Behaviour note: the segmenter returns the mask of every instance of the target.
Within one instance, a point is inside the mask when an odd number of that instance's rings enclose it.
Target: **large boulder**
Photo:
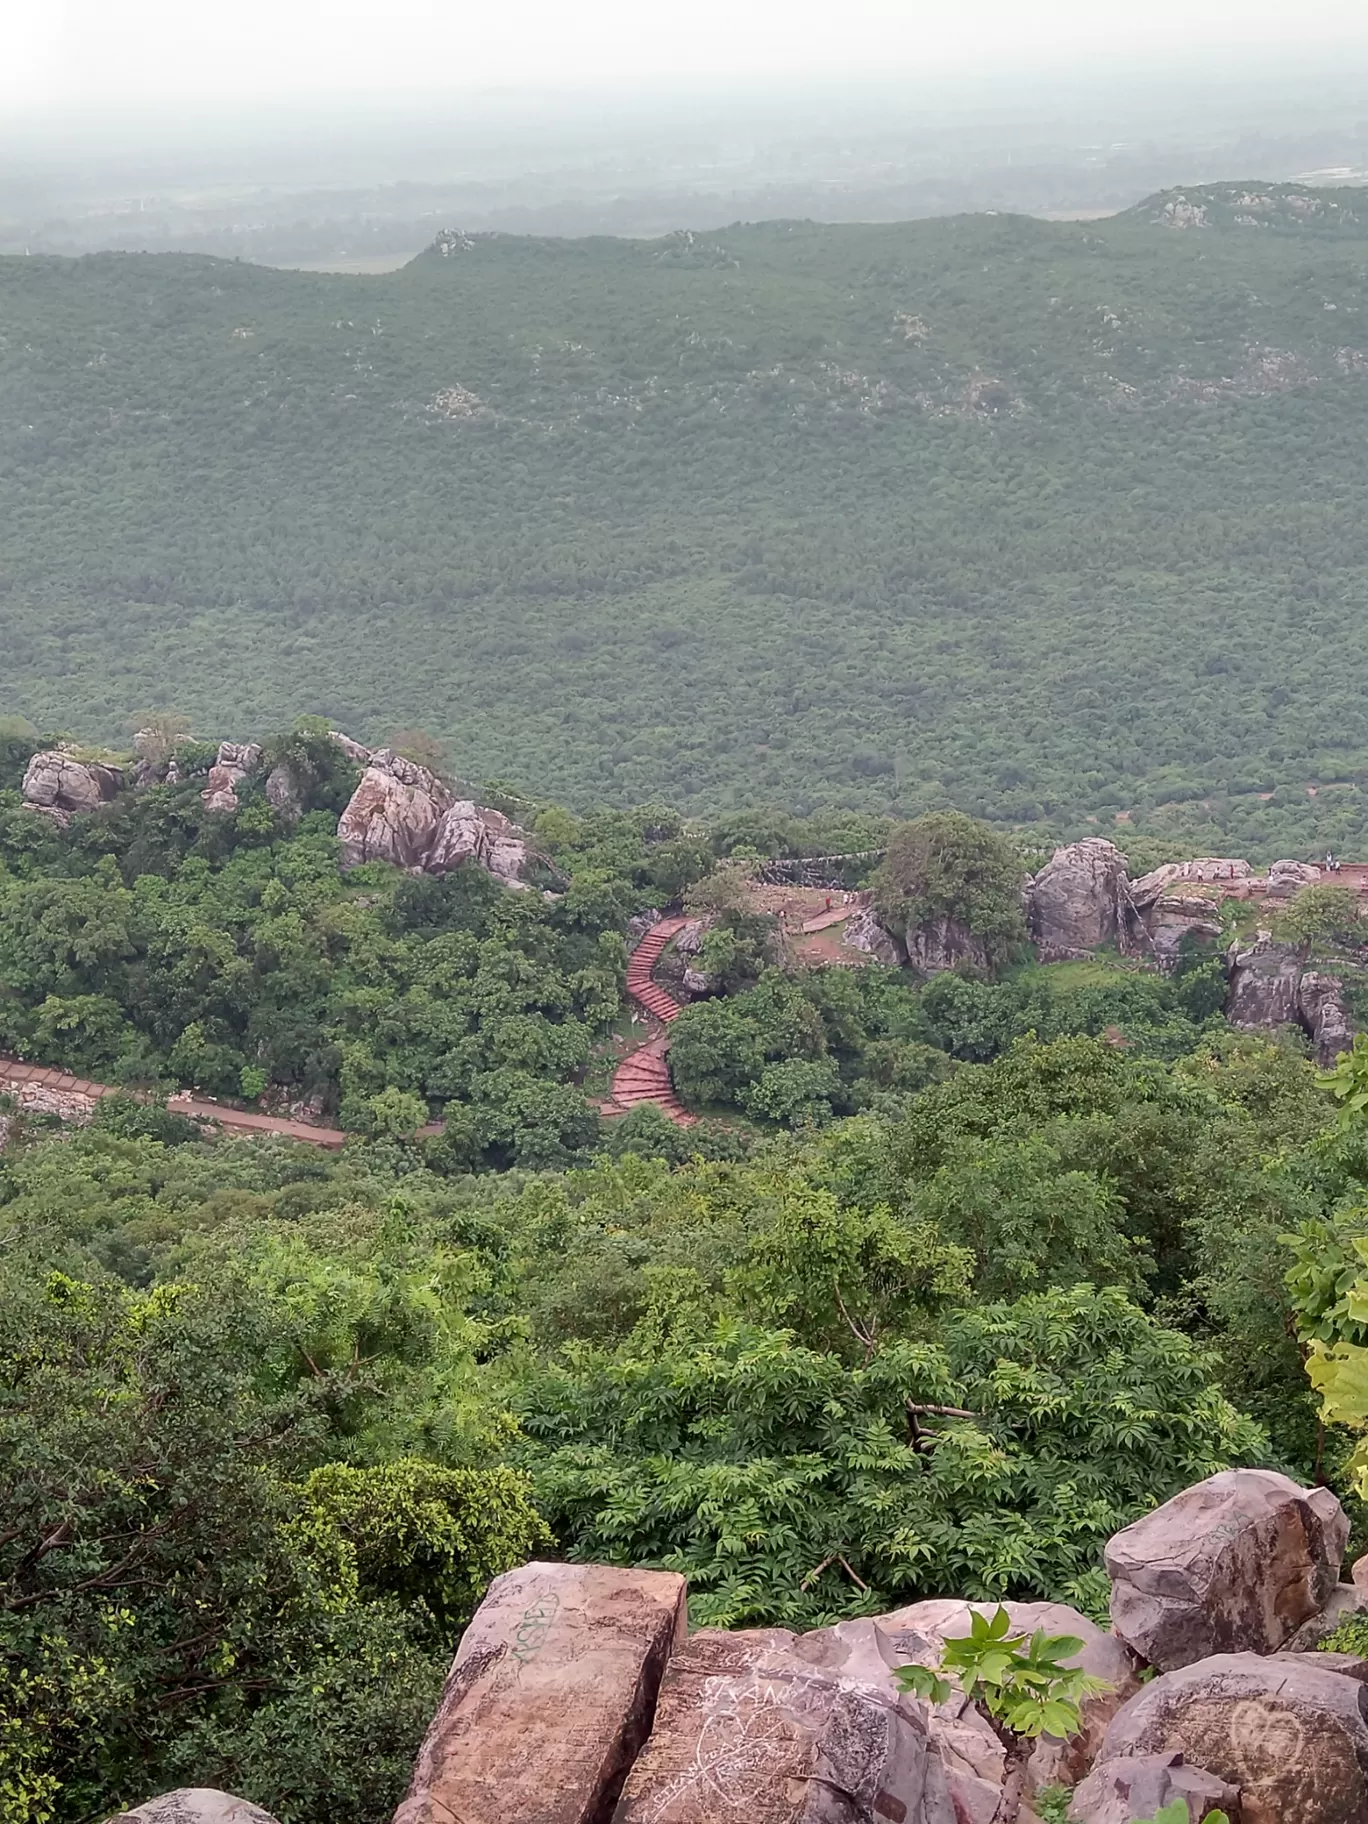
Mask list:
[[[222,742],[214,766],[210,769],[206,787],[200,795],[206,811],[230,814],[238,809],[237,785],[260,765],[263,750],[258,744]]]
[[[1105,1760],[1180,1751],[1189,1762],[1240,1790],[1242,1824],[1362,1824],[1368,1815],[1368,1686],[1317,1666],[1313,1654],[1297,1664],[1243,1652],[1209,1658],[1168,1673],[1142,1688],[1114,1717],[1104,1744]]]
[[[1106,1564],[1112,1580],[1111,1616],[1114,1632],[1148,1662],[1166,1672],[1214,1654],[1247,1651],[1269,1655],[1283,1646],[1309,1618],[1322,1611],[1335,1589],[1350,1525],[1336,1497],[1324,1487],[1310,1490],[1271,1470],[1238,1469],[1222,1472],[1186,1490],[1112,1537],[1105,1550]]]
[[[1125,859],[1115,844],[1103,838],[1090,837],[1058,849],[1031,882],[1027,892],[1028,923],[1040,958],[1046,961],[1087,957],[1100,947],[1115,945],[1126,953],[1140,947],[1139,923],[1131,899]]]
[[[1260,931],[1251,945],[1232,944],[1225,957],[1228,982],[1225,1013],[1232,1025],[1253,1030],[1274,1028],[1299,1021],[1299,992],[1303,960],[1299,946],[1273,938],[1267,931]]]
[[[424,864],[426,872],[444,874],[464,862],[472,861],[507,886],[523,887],[520,874],[527,857],[527,845],[523,832],[497,811],[478,806],[471,800],[459,800],[450,804],[441,817]]]
[[[450,792],[427,768],[383,748],[370,757],[370,761],[338,824],[342,866],[348,869],[376,859],[402,868],[422,869],[429,859],[442,817],[452,801]]]
[[[93,811],[115,798],[124,786],[124,771],[117,766],[79,760],[63,748],[36,753],[28,762],[21,788],[22,799],[29,808],[42,812],[65,828],[74,814]]]
[[[1181,1800],[1185,1805],[1188,1824],[1201,1824],[1211,1810],[1223,1810],[1234,1824],[1240,1824],[1240,1791],[1219,1777],[1188,1763],[1181,1750],[1101,1760],[1075,1790],[1068,1816],[1078,1824],[1134,1824],[1138,1820],[1152,1821],[1161,1808]]]
[[[956,1824],[957,1814],[942,1762],[930,1743],[927,1706],[893,1688],[891,1644],[870,1621],[845,1623],[800,1637],[781,1629],[729,1632],[702,1629],[676,1651],[662,1685],[654,1729],[624,1788],[613,1824],[718,1824],[722,1818],[760,1824]]]
[[[409,1792],[394,1817],[398,1824],[606,1824],[624,1777],[649,1730],[662,1674],[686,1627],[684,1578],[669,1573],[534,1562],[495,1579],[461,1641],[441,1703],[421,1748]]]
[[[1343,994],[1343,985],[1340,978],[1308,970],[1301,976],[1298,987],[1298,1015],[1315,1048],[1317,1059],[1322,1068],[1329,1068],[1342,1053],[1353,1048],[1353,1025]]]
[[[1167,863],[1130,882],[1130,896],[1135,907],[1142,911],[1179,885],[1206,885],[1221,889],[1252,879],[1253,871],[1248,861],[1234,858],[1199,857],[1177,862]]]
[[[842,930],[842,940],[845,945],[868,955],[878,962],[891,967],[905,966],[908,961],[907,949],[901,938],[886,928],[879,920],[872,906],[864,906],[845,921]]]
[[[172,1791],[150,1800],[134,1809],[117,1815],[109,1824],[277,1824],[271,1815],[252,1803],[217,1789],[186,1788]]]
[[[877,1618],[878,1627],[891,1638],[902,1662],[913,1661],[938,1669],[946,1639],[968,1635],[973,1611],[990,1617],[1000,1605],[1008,1612],[1013,1632],[1030,1635],[1040,1628],[1050,1635],[1074,1635],[1084,1642],[1079,1654],[1067,1662],[1106,1682],[1107,1690],[1082,1701],[1083,1729],[1071,1742],[1043,1737],[1032,1758],[1029,1777],[1037,1789],[1054,1784],[1074,1785],[1092,1764],[1113,1715],[1139,1686],[1135,1664],[1124,1643],[1067,1605],[1045,1602],[970,1603],[954,1598],[924,1600]],[[1003,1756],[1002,1746],[985,1722],[979,1733],[984,1758],[974,1770],[1001,1783]],[[962,1700],[952,1699],[953,1719],[958,1725],[965,1712]],[[965,1753],[975,1745],[961,1740],[956,1752]],[[939,1706],[938,1720],[948,1707]]]

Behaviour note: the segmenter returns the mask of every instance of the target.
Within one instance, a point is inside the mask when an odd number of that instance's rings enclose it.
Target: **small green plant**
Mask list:
[[[1107,1689],[1107,1683],[1065,1663],[1083,1650],[1084,1641],[1072,1635],[1048,1636],[1042,1628],[1030,1635],[1012,1633],[1009,1613],[1000,1605],[991,1617],[972,1611],[970,1635],[945,1639],[941,1668],[951,1679],[916,1664],[895,1669],[894,1677],[900,1688],[937,1704],[946,1701],[955,1685],[981,1709],[1004,1747],[1003,1789],[991,1824],[1016,1824],[1022,1802],[1027,1766],[1036,1740],[1044,1734],[1065,1739],[1081,1732],[1081,1700]]]
[[[1165,1805],[1151,1819],[1137,1820],[1137,1824],[1191,1824],[1191,1812],[1186,1800],[1178,1798]],[[1229,1824],[1228,1815],[1222,1811],[1216,1810],[1203,1815],[1202,1824]]]

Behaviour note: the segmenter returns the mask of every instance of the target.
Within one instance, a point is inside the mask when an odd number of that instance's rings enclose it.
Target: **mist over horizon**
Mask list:
[[[443,228],[571,236],[601,233],[646,237],[746,220],[884,221],[988,210],[1059,216],[1112,213],[1173,185],[1248,179],[1350,184],[1368,179],[1368,52],[1329,59],[1313,45],[1273,66],[1264,55],[1194,53],[1184,62],[1047,58],[1045,70],[1029,66],[783,77],[767,84],[745,77],[619,79],[583,87],[486,87],[448,94],[318,93],[136,107],[116,96],[0,122],[0,252],[73,254],[104,250],[192,251],[278,264],[369,266],[413,256]]]

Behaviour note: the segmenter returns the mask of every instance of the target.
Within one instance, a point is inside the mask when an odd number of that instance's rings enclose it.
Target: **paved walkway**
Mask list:
[[[28,1065],[12,1058],[0,1057],[0,1093],[11,1095],[21,1108],[71,1119],[87,1119],[100,1099],[119,1092],[117,1087],[82,1079],[56,1068]],[[273,1134],[332,1150],[341,1149],[347,1137],[342,1130],[226,1107],[184,1091],[168,1099],[168,1110],[192,1119],[212,1121],[231,1133]]]
[[[668,1027],[683,1009],[678,1002],[653,980],[652,969],[669,943],[688,922],[684,917],[661,920],[648,931],[629,958],[626,980],[628,994],[658,1027],[649,1038],[623,1060],[614,1074],[610,1099],[603,1107],[604,1114],[622,1114],[646,1101],[656,1106],[675,1124],[687,1128],[697,1119],[682,1108],[673,1089],[666,1057],[668,1050]]]

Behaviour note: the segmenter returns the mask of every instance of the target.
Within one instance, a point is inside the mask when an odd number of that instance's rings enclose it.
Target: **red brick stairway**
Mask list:
[[[678,1126],[692,1126],[696,1118],[685,1111],[675,1095],[666,1058],[668,1047],[668,1027],[682,1009],[672,996],[652,979],[652,969],[667,946],[688,921],[678,916],[658,922],[647,932],[630,957],[626,978],[627,994],[662,1028],[622,1061],[614,1075],[610,1102],[604,1107],[604,1113],[622,1113],[646,1101],[653,1104]]]

